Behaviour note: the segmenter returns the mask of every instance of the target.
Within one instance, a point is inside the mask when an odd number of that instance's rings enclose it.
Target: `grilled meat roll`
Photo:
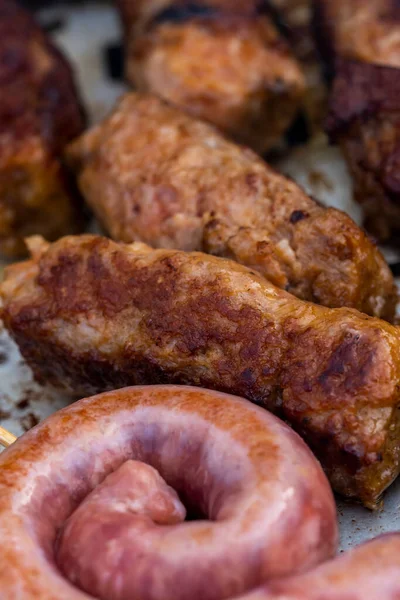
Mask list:
[[[270,18],[266,2],[242,0],[234,2],[223,0],[176,0],[167,2],[158,0],[116,0],[121,13],[125,34],[127,79],[141,91],[151,91],[172,102],[184,110],[213,123],[235,139],[252,147],[259,152],[264,152],[273,146],[293,121],[301,102],[305,89],[304,76],[298,63],[287,44]]]
[[[126,246],[98,236],[69,236],[50,245],[37,238],[31,240],[32,260],[9,267],[0,289],[4,322],[39,381],[64,387],[79,395],[139,384],[160,383],[182,383],[224,391],[243,396],[284,418],[302,435],[320,459],[335,489],[372,507],[399,472],[399,418],[400,332],[392,325],[345,308],[333,310],[303,302],[275,287],[257,274],[234,262],[200,253],[189,253],[173,250],[153,250],[140,243]]]
[[[83,131],[85,121],[70,67],[63,55],[55,48],[47,36],[33,20],[30,15],[10,0],[0,0],[0,253],[11,257],[27,253],[23,238],[34,233],[42,234],[51,240],[79,230],[82,224],[81,208],[73,185],[69,179],[60,157],[65,145]]]
[[[330,73],[334,75],[327,126],[327,131],[332,141],[338,143],[342,149],[354,179],[356,200],[363,206],[366,218],[365,224],[377,239],[384,241],[398,234],[400,229],[400,179],[397,172],[400,154],[400,5],[393,0],[315,0],[315,25],[320,47],[328,65]]]
[[[85,198],[107,231],[114,239],[126,242],[141,241],[156,247],[177,248],[185,250],[205,250],[210,253],[235,259],[259,271],[274,284],[304,299],[332,307],[350,306],[370,314],[392,320],[397,297],[391,273],[379,251],[347,215],[337,210],[324,208],[311,199],[292,181],[277,173],[250,151],[228,141],[211,126],[188,116],[155,97],[132,93],[123,98],[112,115],[68,147],[67,159],[77,173],[79,186]]]
[[[386,67],[354,61],[341,61],[334,82],[326,128],[332,141],[340,145],[350,169],[355,183],[354,192],[356,200],[362,205],[365,215],[365,227],[379,240],[395,239],[400,230],[400,68]]]

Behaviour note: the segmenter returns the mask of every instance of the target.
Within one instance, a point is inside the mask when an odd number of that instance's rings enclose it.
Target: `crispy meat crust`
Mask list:
[[[30,244],[35,258],[8,268],[1,289],[4,322],[39,381],[66,387],[81,395],[136,384],[172,383],[191,384],[241,395],[286,419],[306,440],[319,457],[336,490],[373,507],[399,470],[398,404],[399,400],[400,338],[397,328],[349,309],[328,309],[298,300],[237,263],[203,254],[168,250],[153,250],[143,244],[123,245],[101,237],[87,235],[66,237],[50,246],[36,237]]]
[[[400,118],[399,103],[400,79],[400,5],[398,0],[315,0],[315,28],[320,47],[329,67],[330,74],[334,76],[330,104],[329,115],[326,128],[332,140],[340,144],[353,176],[355,184],[355,196],[364,208],[366,217],[365,225],[379,241],[385,241],[398,232],[400,225],[400,181],[397,171],[400,164]]]
[[[366,217],[366,226],[379,240],[386,240],[395,232],[400,230],[400,69],[352,61],[341,61],[338,66],[330,100],[330,110],[326,125],[330,138],[341,146],[354,178],[356,199],[363,206]]]
[[[185,0],[173,2],[118,0],[124,26],[127,51],[126,75],[138,90],[154,92],[192,114],[215,124],[235,139],[263,153],[275,144],[291,123],[300,105],[305,89],[304,77],[296,59],[270,19],[259,7],[260,3],[254,0],[232,4],[223,0],[189,2]]]
[[[27,13],[11,0],[0,0],[0,253],[12,256],[27,253],[23,238],[34,233],[41,233],[51,240],[67,233],[79,230],[81,223],[80,212],[72,184],[68,181],[67,174],[59,158],[64,146],[84,130],[84,115],[80,104],[70,68],[65,59]]]
[[[67,159],[76,170],[81,191],[107,231],[119,242],[142,241],[156,247],[196,250],[204,249],[209,253],[229,257],[258,270],[273,283],[304,299],[332,307],[350,306],[376,316],[392,319],[397,298],[392,276],[380,253],[348,216],[337,210],[323,208],[310,198],[293,182],[275,172],[253,153],[228,141],[209,125],[193,119],[153,96],[129,94],[122,100],[109,118],[77,140],[68,148]]]

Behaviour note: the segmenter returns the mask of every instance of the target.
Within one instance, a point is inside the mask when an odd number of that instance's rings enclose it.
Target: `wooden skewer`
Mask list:
[[[5,429],[0,426],[0,444],[6,448],[16,441],[17,437]]]

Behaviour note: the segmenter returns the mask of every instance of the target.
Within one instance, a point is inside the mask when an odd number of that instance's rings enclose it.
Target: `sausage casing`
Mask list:
[[[337,543],[336,510],[331,490],[319,464],[303,442],[290,428],[268,413],[239,398],[200,389],[158,386],[126,389],[83,400],[53,415],[21,438],[0,456],[0,534],[7,543],[0,556],[1,600],[84,600],[91,598],[126,600],[221,600],[251,589],[273,577],[305,570],[334,555]],[[181,523],[185,513],[178,510],[180,502],[165,481],[204,516],[204,520]],[[136,475],[136,485],[129,485],[130,468]],[[167,524],[164,517],[167,507],[173,516]],[[60,569],[68,571],[72,584],[62,574]],[[78,519],[89,503],[83,523]],[[76,565],[68,569],[71,559]]]

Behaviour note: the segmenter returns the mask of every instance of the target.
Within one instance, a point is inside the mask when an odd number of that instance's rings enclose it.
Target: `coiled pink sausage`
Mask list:
[[[382,535],[354,549],[335,559],[325,563],[305,574],[279,580],[235,600],[400,600],[400,533]]]
[[[21,438],[0,456],[0,534],[3,548],[0,557],[0,597],[4,600],[82,600],[94,597],[109,600],[221,600],[242,594],[274,578],[305,571],[334,555],[337,542],[336,510],[330,487],[318,463],[299,436],[271,414],[239,398],[197,388],[166,386],[128,388],[85,399],[55,414]],[[183,522],[186,513],[183,505],[206,519]]]

